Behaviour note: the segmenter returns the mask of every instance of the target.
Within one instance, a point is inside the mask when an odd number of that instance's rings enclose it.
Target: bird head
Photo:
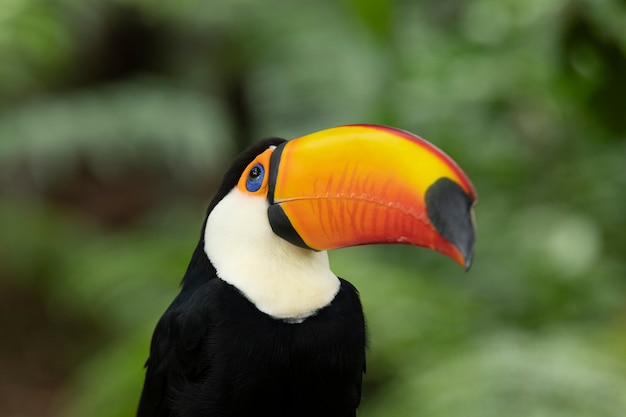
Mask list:
[[[453,160],[432,144],[406,131],[378,125],[348,125],[328,129],[288,141],[281,139],[269,139],[252,146],[233,163],[211,205],[205,229],[205,251],[220,273],[227,279],[243,268],[254,271],[257,260],[262,258],[283,259],[279,268],[297,268],[303,258],[316,259],[314,254],[336,248],[379,243],[400,243],[430,248],[450,257],[467,269],[471,265],[475,238],[473,210],[477,195],[469,179]],[[287,253],[299,256],[280,256]],[[227,267],[225,258],[231,258]]]

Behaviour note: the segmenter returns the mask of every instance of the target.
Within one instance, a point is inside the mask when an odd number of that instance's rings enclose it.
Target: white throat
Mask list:
[[[235,188],[216,205],[208,217],[205,230],[205,252],[216,269],[218,277],[234,286],[261,311],[273,317],[295,322],[299,322],[312,315],[318,310],[330,304],[339,290],[340,282],[330,269],[326,251],[318,252],[297,247],[276,235],[271,229],[267,217],[268,202],[263,198],[247,195]]]

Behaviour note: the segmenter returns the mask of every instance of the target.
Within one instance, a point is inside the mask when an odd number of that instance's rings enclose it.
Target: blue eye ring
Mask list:
[[[248,175],[246,182],[246,189],[250,192],[255,192],[259,190],[262,186],[265,172],[264,166],[260,164],[256,164],[249,170]]]

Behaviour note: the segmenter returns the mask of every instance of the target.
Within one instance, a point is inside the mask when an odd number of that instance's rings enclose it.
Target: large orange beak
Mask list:
[[[268,213],[271,226],[276,234],[299,246],[316,250],[323,250],[374,243],[404,243],[431,248],[449,256],[467,269],[471,265],[475,235],[472,210],[476,200],[476,192],[470,181],[453,160],[432,144],[408,132],[388,127],[373,125],[349,125],[329,129],[298,138],[280,145],[271,153],[268,200],[270,204]]]

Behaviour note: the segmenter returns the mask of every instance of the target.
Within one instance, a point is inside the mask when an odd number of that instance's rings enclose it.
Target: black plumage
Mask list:
[[[233,286],[218,278],[216,271],[204,251],[203,233],[183,279],[181,291],[158,322],[152,340],[143,390],[137,416],[142,417],[206,417],[273,416],[325,417],[354,416],[360,401],[362,375],[365,369],[365,354],[366,338],[365,323],[357,290],[348,281],[342,280],[339,291],[332,302],[301,322],[292,322],[274,318],[260,311]],[[283,139],[268,139],[253,146],[240,155],[230,168],[208,209],[209,213],[236,185],[247,165],[268,146],[281,144]]]

